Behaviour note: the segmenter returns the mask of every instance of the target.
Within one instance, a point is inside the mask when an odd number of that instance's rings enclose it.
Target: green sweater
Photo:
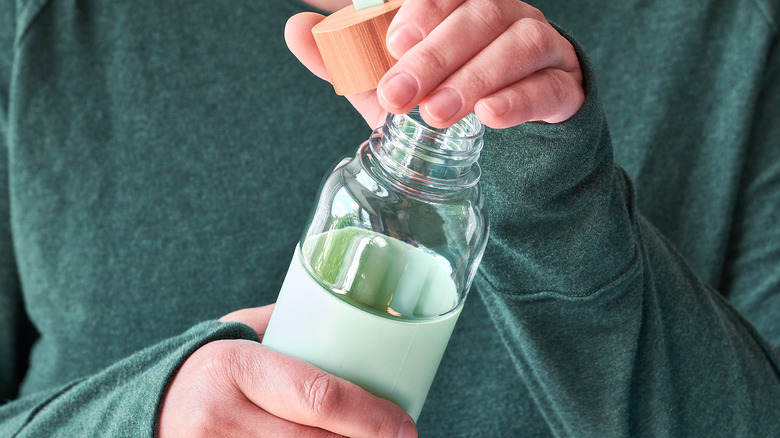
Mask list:
[[[587,102],[574,119],[555,125],[532,123],[501,131],[488,130],[481,162],[492,233],[484,259],[418,424],[421,436],[679,436],[780,437],[780,89],[780,4],[777,0],[539,1],[536,5],[575,42],[585,70]],[[242,324],[216,322],[225,313],[274,301],[322,177],[330,166],[368,137],[369,129],[349,104],[298,64],[285,48],[282,29],[287,16],[309,8],[296,1],[91,1],[2,0],[0,7],[0,140],[2,169],[0,211],[0,436],[154,436],[162,396],[178,366],[198,347],[214,339],[257,338]]]

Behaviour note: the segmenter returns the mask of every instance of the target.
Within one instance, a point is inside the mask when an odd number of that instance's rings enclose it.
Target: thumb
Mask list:
[[[289,18],[286,24],[284,32],[285,41],[289,49],[298,60],[315,75],[322,79],[330,82],[330,78],[324,64],[311,31],[312,27],[324,19],[323,15],[311,12],[303,12],[295,15]]]
[[[235,311],[228,314],[219,319],[219,321],[224,323],[229,322],[239,322],[250,326],[261,338],[267,329],[268,323],[274,308],[275,304],[270,304],[262,307],[248,308]]]
[[[325,17],[319,14],[310,12],[303,12],[290,17],[286,23],[284,35],[287,46],[294,56],[315,75],[324,80],[330,82],[330,78],[311,31],[312,27],[324,19]],[[355,108],[363,117],[372,129],[383,124],[386,113],[379,103],[375,90],[345,96]]]

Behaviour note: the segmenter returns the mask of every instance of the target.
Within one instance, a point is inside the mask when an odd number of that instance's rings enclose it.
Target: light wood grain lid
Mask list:
[[[389,53],[385,45],[387,30],[398,9],[402,5],[404,0],[391,0],[386,3],[356,11],[354,4],[333,13],[312,28],[313,35],[330,77],[336,93],[340,95],[348,95],[375,89],[382,76],[396,61]]]

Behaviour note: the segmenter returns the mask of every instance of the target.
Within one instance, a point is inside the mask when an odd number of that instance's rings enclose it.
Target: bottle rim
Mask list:
[[[403,137],[414,142],[415,149],[420,149],[434,157],[444,160],[465,161],[473,162],[477,160],[483,144],[482,139],[485,129],[475,114],[471,113],[449,127],[441,129],[433,127],[424,122],[418,108],[416,107],[407,114],[387,114],[386,122],[382,129],[388,134],[398,137]]]
[[[461,190],[476,185],[481,175],[478,160],[483,144],[484,127],[474,114],[469,115],[447,128],[441,129],[432,127],[425,123],[416,107],[411,113],[396,115],[391,113],[387,116],[385,125],[375,130],[369,141],[370,148],[388,173],[397,179],[406,182],[401,184],[407,189],[427,191],[431,190],[448,192]]]

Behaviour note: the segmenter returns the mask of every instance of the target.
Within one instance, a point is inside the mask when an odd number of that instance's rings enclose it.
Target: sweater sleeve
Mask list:
[[[489,131],[482,159],[486,196],[491,208],[491,236],[476,283],[517,369],[554,435],[562,436],[780,436],[780,353],[719,293],[701,281],[661,233],[636,210],[632,180],[613,162],[611,141],[590,66],[580,47],[575,43],[586,77],[586,104],[572,120],[556,125],[530,123],[505,131]],[[736,258],[731,267],[731,288],[748,288],[747,296],[776,301],[779,288],[777,207],[780,203],[780,154],[776,116],[780,111],[777,60],[775,55],[773,79],[765,91],[753,141],[761,161],[746,170],[749,174],[738,219],[739,243],[735,245]]]
[[[780,148],[780,43],[776,39],[773,53],[770,57],[754,118],[755,122],[742,181],[737,197],[738,202],[734,217],[732,234],[727,256],[730,262],[726,267],[723,284],[723,291],[739,311],[746,316],[774,346],[780,346],[780,324],[777,319],[780,314]]]
[[[245,339],[257,341],[257,335],[250,327],[236,323],[223,324],[213,320],[200,323],[184,333],[161,341],[129,356],[94,374],[86,376],[59,387],[24,396],[19,396],[19,386],[25,372],[30,348],[35,339],[35,331],[26,314],[23,295],[17,274],[10,221],[7,136],[10,75],[13,65],[16,24],[15,0],[0,0],[0,437],[47,437],[51,436],[84,437],[155,436],[160,407],[168,386],[182,363],[200,346],[218,339]]]
[[[25,367],[26,357],[35,334],[24,312],[12,243],[10,227],[10,211],[8,177],[8,150],[6,145],[10,74],[12,67],[13,49],[15,25],[15,1],[2,1],[0,5],[0,403],[15,397],[18,383]]]
[[[24,397],[0,406],[0,436],[9,437],[72,436],[127,436],[130,430],[133,436],[156,436],[159,410],[168,386],[179,367],[188,356],[202,345],[218,339],[241,339],[257,340],[257,335],[250,327],[237,323],[222,324],[216,321],[208,321],[197,325],[181,335],[170,338],[136,353],[93,375],[85,377],[58,388]]]

